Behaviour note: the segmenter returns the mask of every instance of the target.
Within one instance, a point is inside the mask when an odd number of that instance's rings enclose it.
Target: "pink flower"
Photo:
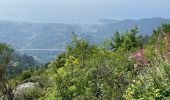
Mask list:
[[[144,66],[145,65],[148,63],[145,57],[144,56],[144,49],[140,49],[136,51],[134,55],[134,57],[138,65]]]

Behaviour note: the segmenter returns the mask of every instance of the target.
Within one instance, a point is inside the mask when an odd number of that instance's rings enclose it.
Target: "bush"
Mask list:
[[[129,85],[126,91],[126,93],[124,97],[128,100],[137,99],[146,100],[164,100],[169,97],[170,99],[170,76],[169,78],[170,72],[170,66],[168,62],[163,61],[159,62],[158,61],[151,64],[151,66],[145,70],[141,74],[137,76],[138,77],[131,82],[133,83]]]
[[[27,71],[23,71],[21,75],[21,79],[24,80],[30,78],[32,73],[28,70]]]

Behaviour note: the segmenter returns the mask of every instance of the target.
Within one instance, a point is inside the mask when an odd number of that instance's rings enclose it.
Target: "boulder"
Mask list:
[[[13,91],[14,96],[13,100],[26,100],[35,99],[40,95],[41,91],[41,89],[39,84],[37,81],[36,83],[28,82],[29,83],[24,83],[20,85],[17,86]]]

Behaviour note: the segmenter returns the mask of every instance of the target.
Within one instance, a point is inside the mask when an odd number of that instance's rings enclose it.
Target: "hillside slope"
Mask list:
[[[105,39],[111,37],[114,33],[116,31],[123,32],[128,30],[132,27],[136,25],[138,26],[140,32],[144,35],[149,35],[151,34],[153,29],[157,28],[161,23],[170,22],[170,19],[156,18],[150,18],[146,19],[134,20],[129,19],[120,21],[107,20],[101,21],[105,24],[89,25],[62,24],[52,23],[32,23],[20,22],[4,21],[0,21],[0,42],[3,42],[11,44],[15,49],[65,49],[65,46],[71,42],[72,38],[72,32],[76,33],[80,37],[85,39],[91,42],[92,43],[99,43]],[[53,56],[58,55],[56,54],[60,53],[64,51],[50,51],[52,52],[46,51],[20,51],[21,53],[25,53],[30,54],[39,58],[44,61],[48,61],[54,58]]]

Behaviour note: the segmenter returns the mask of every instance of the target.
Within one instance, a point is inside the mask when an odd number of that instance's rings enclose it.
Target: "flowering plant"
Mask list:
[[[140,49],[136,51],[134,55],[134,57],[138,65],[143,66],[144,66],[148,63],[146,58],[144,56],[144,49]]]

